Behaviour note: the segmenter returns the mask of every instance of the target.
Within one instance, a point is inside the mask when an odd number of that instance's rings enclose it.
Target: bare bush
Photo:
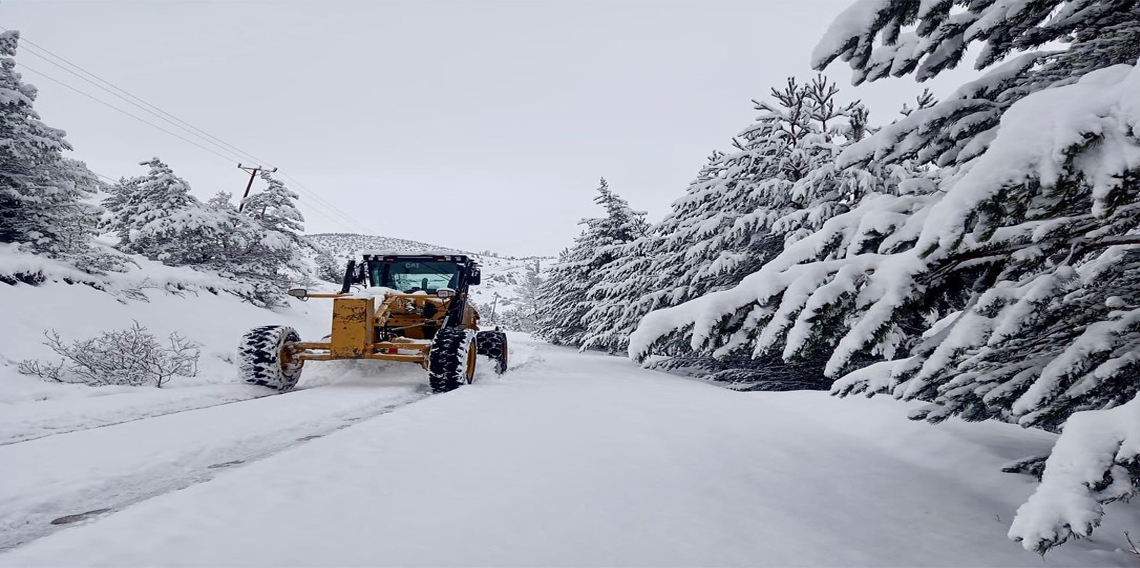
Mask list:
[[[191,377],[197,375],[197,365],[200,355],[199,345],[176,333],[169,334],[166,346],[136,321],[131,327],[123,330],[106,331],[94,338],[86,340],[74,340],[68,345],[54,329],[45,332],[45,344],[63,358],[56,364],[35,360],[25,360],[19,364],[19,373],[37,376],[48,381],[85,384],[90,386],[127,385],[137,386],[151,384],[160,388],[176,376]]]

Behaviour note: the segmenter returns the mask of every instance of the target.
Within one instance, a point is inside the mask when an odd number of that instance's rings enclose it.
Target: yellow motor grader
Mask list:
[[[303,342],[294,329],[286,326],[265,326],[251,329],[242,339],[239,349],[239,374],[246,383],[287,391],[297,385],[304,362],[346,359],[371,359],[417,363],[427,371],[433,392],[447,392],[473,380],[478,354],[494,359],[496,373],[506,372],[508,358],[507,336],[500,330],[478,331],[479,314],[468,302],[468,287],[481,283],[480,269],[473,259],[465,255],[449,254],[395,254],[379,252],[364,253],[362,262],[349,261],[340,293],[312,293],[304,289],[290,289],[287,294],[303,300],[314,298],[332,298],[332,332],[320,342]]]

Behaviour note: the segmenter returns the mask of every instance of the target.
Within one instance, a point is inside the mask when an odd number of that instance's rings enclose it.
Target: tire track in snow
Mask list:
[[[228,470],[264,458],[428,397],[428,390],[420,376],[399,374],[378,384],[329,385],[290,393],[207,407],[40,438],[0,447],[0,520],[0,551],[46,536],[70,523],[52,525],[52,521],[70,516],[78,522],[90,513],[106,514],[144,500],[209,480]]]
[[[152,418],[229,404],[234,404],[269,396],[284,396],[319,387],[302,385],[286,393],[279,394],[263,387],[228,384],[208,385],[217,389],[218,393],[207,393],[203,396],[195,396],[183,401],[173,400],[166,405],[160,404],[140,407],[136,399],[140,393],[130,392],[102,397],[91,397],[30,404],[24,403],[24,407],[37,413],[36,424],[17,423],[8,425],[4,424],[10,416],[0,417],[0,426],[5,426],[7,431],[0,435],[0,447],[31,441],[57,435],[100,428]],[[76,421],[72,424],[50,429],[46,423],[61,418],[59,411],[44,413],[36,404],[67,403],[66,414],[74,414],[75,410],[90,411],[83,406],[93,403],[101,403],[114,398],[121,399],[131,396],[130,405],[123,408],[114,408],[93,412],[94,417],[85,417],[84,422]],[[239,393],[233,391],[234,387],[248,389],[253,392]],[[183,390],[200,389],[204,387],[188,387]],[[169,389],[165,392],[176,391],[180,389]],[[106,417],[117,413],[118,417]]]
[[[174,404],[170,407],[157,409],[151,408],[143,410],[130,409],[114,413],[120,416],[116,418],[98,418],[82,423],[77,422],[63,427],[50,429],[43,423],[57,417],[52,415],[36,417],[41,424],[12,426],[13,430],[20,427],[24,432],[5,432],[6,439],[0,440],[0,447],[32,441],[52,436],[105,427],[178,413],[242,402],[273,395],[272,391],[238,398],[215,398],[209,401],[192,402],[187,405]],[[70,403],[83,403],[92,399],[66,400]],[[25,403],[32,412],[40,409]],[[130,396],[136,393],[123,393]]]

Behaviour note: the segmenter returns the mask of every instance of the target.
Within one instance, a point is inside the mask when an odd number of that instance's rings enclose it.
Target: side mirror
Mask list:
[[[472,285],[479,285],[481,282],[481,270],[477,268],[472,271],[469,284]]]
[[[351,286],[356,276],[356,264],[355,260],[349,260],[347,264],[340,293],[345,294],[351,292]]]
[[[366,264],[362,263],[358,265],[355,260],[349,260],[347,264],[340,293],[345,294],[350,293],[352,285],[364,282],[366,277]]]
[[[308,293],[307,289],[301,288],[295,288],[287,291],[287,294],[291,296],[299,299],[303,301],[307,301]]]
[[[445,299],[450,298],[455,296],[456,294],[455,290],[450,288],[441,288],[437,290],[437,297]]]

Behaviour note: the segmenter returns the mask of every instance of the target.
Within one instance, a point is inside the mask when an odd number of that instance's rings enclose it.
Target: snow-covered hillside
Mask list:
[[[445,395],[424,396],[420,369],[407,365],[371,370],[362,365],[335,365],[331,384],[303,382],[297,392],[0,446],[0,515],[10,544],[25,542],[0,556],[0,566],[348,566],[1041,566],[1042,559],[1005,539],[1005,523],[1034,486],[1033,478],[999,472],[1002,463],[1048,449],[1055,436],[998,423],[930,425],[908,421],[897,403],[881,400],[839,400],[818,392],[740,393],[639,368],[627,360],[541,344],[513,334],[512,369],[502,377],[480,372],[475,384]],[[1136,509],[1118,503],[1096,538],[1077,541],[1047,556],[1049,566],[1126,566],[1134,563],[1122,533],[1140,522]],[[74,523],[51,525],[53,517]]]
[[[133,255],[131,268],[122,273],[88,274],[64,263],[16,251],[16,247],[0,245],[0,304],[3,308],[3,325],[0,332],[0,403],[30,400],[47,401],[27,415],[47,429],[66,429],[74,417],[67,408],[47,404],[57,399],[145,392],[147,402],[139,406],[191,404],[183,386],[224,385],[237,386],[232,362],[239,339],[246,330],[259,325],[278,324],[293,326],[306,338],[320,338],[329,332],[328,304],[305,303],[281,294],[279,307],[272,310],[258,307],[242,298],[243,285],[213,274],[184,267],[170,267]],[[66,340],[89,339],[102,332],[130,327],[136,321],[162,340],[175,331],[201,347],[197,377],[175,379],[160,392],[152,387],[90,387],[49,382],[20,374],[16,368],[25,359],[59,360],[44,343],[44,331],[55,330]],[[0,444],[24,427],[13,422],[22,411],[0,409]]]
[[[361,251],[368,250],[374,250],[397,251],[407,253],[446,252],[461,254],[471,254],[467,251],[406,239],[391,237],[350,233],[319,233],[305,236],[311,241],[331,252],[340,263],[349,259],[356,258]]]
[[[490,307],[499,299],[495,309],[509,309],[517,304],[520,296],[519,287],[524,284],[528,265],[537,267],[544,272],[556,259],[545,257],[517,258],[482,254],[405,239],[381,236],[346,233],[325,233],[306,236],[309,240],[331,252],[341,264],[350,259],[357,258],[360,252],[366,250],[387,250],[411,253],[442,252],[470,255],[477,258],[482,267],[482,285],[472,288],[471,297],[479,306]]]
[[[520,287],[525,285],[528,266],[537,267],[540,275],[544,275],[549,266],[556,260],[552,258],[535,258],[519,259],[503,258],[491,256],[477,256],[482,267],[482,282],[480,286],[472,288],[471,294],[475,302],[481,305],[491,305],[498,295],[498,309],[509,309],[517,304],[520,298]]]

